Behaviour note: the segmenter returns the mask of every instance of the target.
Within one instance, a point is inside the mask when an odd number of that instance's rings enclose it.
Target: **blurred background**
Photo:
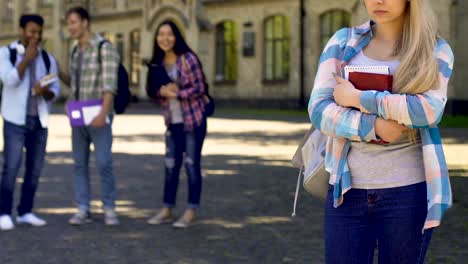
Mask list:
[[[191,46],[201,57],[212,93],[223,106],[241,105],[274,108],[304,108],[311,91],[319,57],[323,46],[335,31],[343,27],[360,24],[368,19],[361,0],[143,0],[1,0],[0,45],[16,40],[19,16],[24,13],[38,13],[45,17],[44,46],[54,54],[62,65],[67,65],[72,40],[68,37],[64,16],[67,9],[80,4],[90,10],[92,18],[92,30],[103,35],[115,44],[130,75],[134,100],[147,100],[145,93],[146,67],[142,63],[152,57],[154,33],[158,24],[165,19],[171,19],[180,27]],[[468,81],[468,75],[462,73],[468,71],[468,41],[468,0],[431,0],[439,21],[439,32],[451,45],[455,52],[456,64],[449,91],[449,100],[446,113],[450,115],[467,114],[468,89],[464,86]],[[69,91],[64,89],[64,95]]]
[[[61,103],[55,105],[50,122],[46,161],[36,199],[36,212],[47,220],[49,225],[43,228],[20,227],[10,232],[0,232],[0,264],[91,263],[225,264],[230,263],[323,263],[323,203],[301,190],[296,218],[291,217],[298,170],[291,166],[290,160],[301,138],[310,127],[306,108],[322,48],[335,31],[343,27],[361,24],[368,18],[361,0],[79,0],[0,0],[0,45],[5,45],[17,39],[19,17],[24,13],[38,13],[45,18],[44,47],[56,56],[62,67],[66,67],[73,42],[69,37],[64,19],[66,9],[79,5],[86,7],[92,15],[92,31],[101,34],[114,43],[129,74],[134,102],[125,114],[116,116],[113,123],[113,151],[114,169],[117,179],[117,211],[121,218],[121,225],[115,228],[103,227],[98,176],[92,156],[90,162],[93,194],[92,209],[97,221],[93,224],[77,228],[68,225],[67,220],[75,211],[72,176],[71,131]],[[215,115],[208,119],[208,135],[203,148],[203,194],[199,220],[192,228],[179,232],[168,226],[149,226],[146,221],[160,205],[164,179],[165,127],[158,108],[145,96],[146,62],[151,58],[156,27],[164,19],[173,20],[182,30],[189,44],[201,58],[210,87],[217,104]],[[440,228],[434,233],[427,256],[427,263],[466,263],[468,230],[468,89],[468,0],[430,0],[437,14],[440,34],[447,39],[455,53],[455,65],[448,92],[449,99],[441,126],[441,132],[454,195],[454,203]],[[183,174],[179,190],[177,216],[183,211],[187,194],[186,178]],[[23,171],[17,179],[16,202],[20,193]],[[62,85],[62,100],[70,90]],[[0,147],[4,139],[0,135]]]

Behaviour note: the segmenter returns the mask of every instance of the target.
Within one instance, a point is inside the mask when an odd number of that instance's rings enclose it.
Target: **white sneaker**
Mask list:
[[[0,230],[4,231],[11,230],[15,228],[15,226],[10,215],[4,215],[0,216]]]
[[[89,224],[87,223],[92,223],[93,221],[91,217],[91,213],[88,211],[80,211],[77,213],[69,219],[69,224],[77,226],[80,225]]]
[[[18,224],[26,224],[37,227],[44,226],[48,223],[44,220],[39,218],[35,215],[32,213],[28,213],[21,216],[17,216],[17,220],[16,218]]]
[[[110,209],[105,209],[104,212],[105,221],[105,225],[110,226],[112,226],[119,225],[119,223],[120,223],[117,215],[115,211],[116,210]]]

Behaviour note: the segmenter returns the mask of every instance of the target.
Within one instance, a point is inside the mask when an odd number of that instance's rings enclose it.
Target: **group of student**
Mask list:
[[[48,223],[33,212],[34,199],[45,158],[49,116],[52,102],[60,95],[59,78],[72,90],[67,101],[103,100],[99,112],[88,126],[72,126],[72,152],[74,163],[73,175],[77,212],[69,220],[70,225],[81,225],[92,222],[90,202],[91,198],[89,168],[90,144],[93,144],[96,166],[100,175],[100,183],[105,225],[119,225],[119,220],[116,210],[116,185],[112,162],[112,141],[113,99],[117,92],[119,56],[112,44],[101,36],[92,32],[90,28],[91,19],[87,10],[81,7],[74,7],[66,12],[67,29],[75,43],[71,51],[69,67],[61,69],[53,55],[42,48],[41,44],[44,19],[38,14],[22,14],[19,23],[19,39],[0,49],[0,77],[3,84],[1,110],[4,123],[3,132],[4,139],[3,162],[0,190],[0,231],[11,230],[16,227],[12,217],[12,209],[15,185],[25,151],[25,170],[16,220],[16,224],[25,224],[42,227]],[[202,183],[201,170],[201,151],[206,133],[207,123],[205,112],[207,86],[200,61],[195,53],[189,48],[176,25],[170,21],[163,21],[156,31],[152,63],[164,65],[172,82],[157,89],[157,98],[161,105],[167,129],[166,136],[165,175],[163,205],[156,215],[148,220],[149,224],[172,223],[174,227],[187,228],[195,219],[196,211],[200,204]],[[188,177],[189,189],[187,208],[177,221],[173,221],[172,209],[175,205],[180,169],[184,163]]]
[[[325,153],[325,166],[330,175],[324,218],[325,258],[327,263],[372,263],[376,246],[380,263],[422,263],[434,228],[440,225],[444,212],[453,204],[447,167],[437,126],[442,116],[447,99],[447,85],[453,68],[454,56],[448,43],[437,34],[435,17],[428,0],[362,0],[371,20],[363,25],[339,30],[329,40],[321,56],[308,108],[312,125],[329,137]],[[11,44],[10,49],[17,48],[16,64],[11,64],[7,47],[0,49],[0,74],[3,82],[2,111],[4,122],[4,161],[0,195],[0,226],[2,230],[12,229],[11,213],[12,195],[22,155],[22,148],[26,147],[26,170],[18,213],[17,222],[43,226],[45,222],[31,212],[40,172],[43,165],[47,132],[47,118],[51,100],[59,95],[58,82],[42,88],[37,85],[38,78],[46,73],[44,61],[35,47],[39,46],[43,21],[37,16],[22,16],[20,23],[20,40]],[[165,20],[156,30],[152,63],[163,65],[173,82],[160,88],[157,95],[161,103],[167,128],[163,208],[147,222],[153,224],[171,223],[181,164],[185,164],[189,180],[188,206],[181,218],[173,224],[177,227],[187,227],[192,223],[200,203],[201,185],[201,150],[206,132],[205,101],[202,96],[206,87],[201,63],[194,52],[188,47],[174,23]],[[103,38],[89,31],[89,16],[83,8],[74,8],[67,13],[67,24],[71,37],[78,40],[79,51],[71,59],[69,75],[59,70],[53,57],[49,53],[50,72],[57,72],[72,89],[71,100],[103,98],[102,111],[89,127],[72,128],[72,135],[76,197],[79,212],[70,219],[70,223],[78,225],[90,222],[88,160],[90,143],[94,144],[97,164],[101,177],[102,196],[106,224],[113,225],[119,223],[115,210],[115,190],[111,153],[112,136],[111,125],[106,123],[106,117],[112,118],[112,97],[115,92],[118,55],[110,43],[102,45],[102,64],[97,66],[97,45]],[[392,91],[360,91],[348,80],[339,76],[343,65],[388,67],[393,79]],[[372,144],[380,139],[387,144]]]

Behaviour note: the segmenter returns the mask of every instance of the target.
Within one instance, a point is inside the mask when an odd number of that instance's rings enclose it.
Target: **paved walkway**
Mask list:
[[[166,263],[170,264],[241,263],[323,263],[322,216],[321,203],[301,192],[297,218],[290,218],[297,173],[290,165],[289,159],[297,143],[309,126],[302,118],[257,118],[239,115],[223,116],[209,119],[209,134],[204,147],[204,178],[202,206],[198,223],[188,230],[175,230],[168,226],[150,226],[145,223],[159,205],[162,194],[164,145],[163,141],[164,125],[160,115],[149,115],[153,110],[139,110],[132,114],[117,116],[113,127],[115,132],[114,151],[115,170],[118,186],[118,208],[122,225],[110,228],[103,225],[99,207],[99,182],[92,158],[93,204],[97,222],[80,228],[68,226],[67,220],[74,211],[72,177],[72,161],[70,151],[70,128],[64,115],[53,115],[50,123],[47,162],[36,199],[36,211],[48,220],[49,226],[42,228],[19,227],[13,231],[0,233],[0,264],[19,263]],[[453,172],[452,182],[455,198],[454,208],[449,211],[443,226],[436,231],[428,255],[429,263],[460,263],[468,258],[468,249],[466,249],[468,204],[467,184],[468,130],[443,130],[445,148],[449,164]],[[182,212],[186,197],[186,182],[183,176],[179,190],[177,214]]]

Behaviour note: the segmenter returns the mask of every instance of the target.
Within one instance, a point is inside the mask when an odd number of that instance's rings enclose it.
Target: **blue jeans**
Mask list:
[[[17,175],[21,166],[23,155],[23,147],[26,151],[25,173],[22,185],[20,204],[17,209],[20,216],[31,212],[34,204],[34,198],[39,182],[40,174],[44,164],[45,155],[48,132],[47,128],[43,128],[38,117],[27,116],[25,126],[19,126],[4,120],[3,134],[4,140],[4,145],[3,156],[4,160],[0,191],[0,215],[11,215],[12,211],[13,197]]]
[[[83,211],[89,211],[90,207],[91,193],[89,173],[90,144],[93,142],[96,166],[100,175],[100,179],[101,195],[104,209],[115,209],[115,179],[113,174],[112,161],[112,143],[113,139],[112,132],[112,118],[110,123],[101,128],[85,127],[72,127],[72,147],[74,163],[74,174],[75,196],[79,209]]]
[[[409,264],[423,263],[425,254],[429,244],[433,229],[422,231],[427,212],[426,183],[424,182],[407,186],[392,188],[368,190],[362,189],[352,189],[345,193],[343,204],[337,208],[333,208],[333,187],[330,186],[326,203],[324,227],[325,236],[325,251],[326,263],[340,263],[353,264],[372,263],[375,249],[378,246],[378,264],[387,263]]]
[[[185,168],[188,178],[188,208],[198,208],[200,203],[202,183],[201,170],[201,152],[206,132],[206,118],[201,126],[195,128],[194,131],[184,131],[184,124],[170,124],[166,132],[166,143],[165,166],[165,174],[164,195],[163,200],[166,207],[171,208],[175,206],[181,166],[184,161]],[[186,155],[184,160],[184,151]]]

